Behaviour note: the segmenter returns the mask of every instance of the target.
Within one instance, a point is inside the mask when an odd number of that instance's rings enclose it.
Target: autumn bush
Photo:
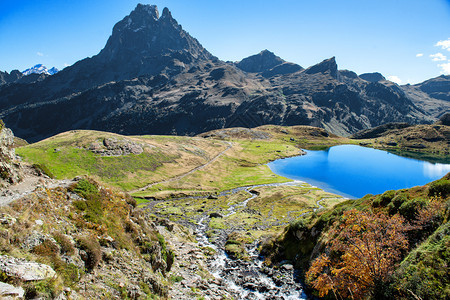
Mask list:
[[[55,232],[53,235],[53,237],[57,242],[60,246],[60,252],[63,254],[69,255],[73,255],[75,251],[75,247],[74,246],[68,237],[63,234],[59,232]]]
[[[85,251],[86,252],[85,265],[87,271],[91,271],[100,263],[102,255],[101,256],[101,251],[100,244],[95,236],[83,236],[78,238],[77,242],[80,249]]]
[[[329,234],[334,237],[327,249],[327,254],[323,254],[313,261],[306,275],[308,282],[318,291],[321,298],[331,292],[337,296],[345,298],[363,299],[385,289],[395,269],[395,264],[400,260],[402,252],[408,248],[408,241],[405,234],[410,228],[399,214],[391,217],[381,213],[376,214],[369,212],[364,212],[353,209],[343,213],[342,221],[334,223],[334,227]]]

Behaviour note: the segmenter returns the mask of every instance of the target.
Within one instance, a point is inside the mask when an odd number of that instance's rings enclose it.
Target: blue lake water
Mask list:
[[[414,159],[401,157],[388,152],[354,145],[342,145],[333,147],[323,151],[307,151],[306,155],[277,160],[268,164],[271,170],[278,175],[293,179],[301,180],[330,192],[351,198],[360,198],[367,194],[379,194],[388,190],[408,188],[425,184],[442,177],[450,171],[450,164],[431,163]]]

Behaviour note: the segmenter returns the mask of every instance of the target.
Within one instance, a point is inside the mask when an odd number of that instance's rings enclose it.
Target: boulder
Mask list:
[[[31,281],[42,280],[54,277],[56,273],[50,266],[43,264],[28,261],[24,259],[20,259],[2,255],[0,257],[0,271],[4,272],[8,276],[16,278],[22,281]]]
[[[0,282],[0,298],[3,299],[7,297],[19,298],[23,298],[25,292],[23,288],[21,287],[16,287],[12,285],[6,283]]]

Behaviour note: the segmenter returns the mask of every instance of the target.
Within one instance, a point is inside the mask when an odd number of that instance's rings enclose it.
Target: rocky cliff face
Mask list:
[[[98,55],[83,60],[41,81],[25,84],[11,84],[0,87],[0,115],[18,135],[30,141],[36,141],[63,131],[74,129],[95,129],[127,134],[196,134],[210,130],[234,126],[253,127],[266,124],[319,126],[338,134],[347,135],[388,122],[400,122],[421,123],[434,121],[449,105],[430,111],[425,103],[419,107],[400,87],[388,81],[365,81],[350,71],[339,71],[334,57],[326,60],[305,70],[300,66],[283,60],[267,50],[236,63],[222,62],[208,52],[176,22],[167,8],[160,17],[156,6],[138,5],[133,12],[115,25],[112,34],[105,47]]]
[[[0,124],[0,188],[10,184],[18,183],[21,179],[21,173],[19,165],[15,155],[14,144],[14,136],[11,130],[7,128],[4,128],[3,124]]]

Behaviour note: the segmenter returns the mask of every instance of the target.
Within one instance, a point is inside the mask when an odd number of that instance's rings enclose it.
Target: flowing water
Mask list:
[[[217,245],[208,241],[207,234],[209,217],[203,215],[198,221],[196,228],[196,236],[200,247],[209,247],[215,250],[216,254],[209,262],[209,270],[215,277],[224,280],[228,292],[232,292],[239,299],[307,299],[306,295],[303,291],[301,285],[296,278],[292,265],[286,265],[278,269],[273,269],[263,265],[263,257],[259,256],[258,243],[253,243],[247,250],[250,257],[249,261],[235,260],[230,258],[225,252],[222,245]],[[254,188],[268,186],[285,186],[300,185],[304,183],[299,181],[294,182],[258,185],[237,188],[220,193],[219,196],[224,196],[233,194],[244,191],[248,194],[248,198],[243,201],[230,206],[225,217],[229,216],[237,212],[237,209],[241,209],[246,207],[248,202],[258,197],[258,194],[252,191]],[[321,208],[320,200],[317,201],[317,209]],[[191,199],[196,197],[188,197]]]

